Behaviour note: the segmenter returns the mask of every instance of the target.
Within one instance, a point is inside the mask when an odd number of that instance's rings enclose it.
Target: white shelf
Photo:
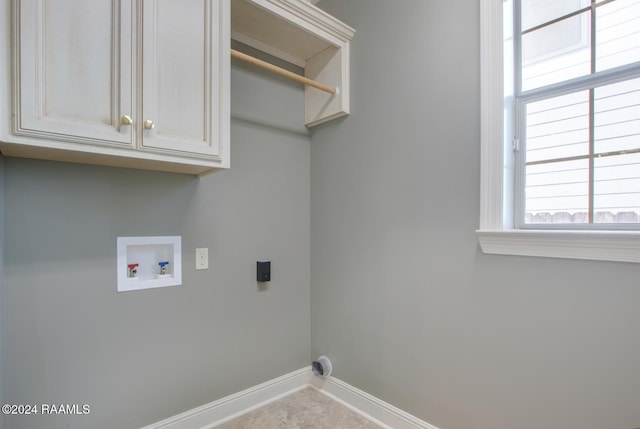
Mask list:
[[[181,236],[166,236],[164,237],[117,237],[117,288],[118,292],[182,285]],[[161,273],[159,262],[168,262],[166,273]],[[129,266],[135,265],[136,274],[129,273]]]
[[[350,56],[350,42],[355,34],[355,30],[308,2],[301,0],[231,0],[231,37],[235,40],[304,68],[306,77],[324,84],[338,89],[337,94],[329,94],[312,87],[305,87],[305,124],[310,127],[347,115],[350,110],[350,84],[349,80]]]

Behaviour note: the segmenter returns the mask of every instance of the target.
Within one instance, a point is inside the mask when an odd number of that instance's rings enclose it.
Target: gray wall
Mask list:
[[[232,169],[198,179],[180,175],[26,160],[4,159],[5,245],[3,286],[5,341],[5,403],[90,403],[90,416],[9,418],[9,428],[136,428],[308,365],[309,352],[331,356],[337,376],[444,429],[640,428],[640,340],[638,265],[483,255],[477,247],[479,155],[479,85],[478,6],[476,0],[322,0],[319,5],[357,29],[352,52],[352,116],[316,129],[310,143],[302,126],[302,88],[236,64],[232,76]],[[116,236],[182,234],[185,270],[182,287],[117,294],[114,289]],[[273,280],[267,288],[259,288],[254,279],[255,261],[267,257],[273,262]],[[195,247],[210,247],[210,271],[193,271]]]
[[[4,363],[5,359],[4,336],[4,321],[3,298],[4,268],[4,192],[4,158],[0,154],[0,405],[5,403],[4,398],[4,391],[5,387],[4,378],[4,374],[5,368]],[[2,413],[0,416],[0,429],[5,429],[5,417]]]
[[[318,5],[358,30],[352,44],[352,115],[341,122],[326,125],[313,133],[311,154],[312,236],[312,353],[331,356],[337,377],[445,429],[640,428],[640,296],[639,265],[484,255],[478,248],[475,232],[479,221],[479,2],[475,0],[322,0]]]
[[[203,177],[29,160],[5,159],[5,198],[6,244],[4,288],[6,335],[6,401],[12,403],[90,404],[91,412],[86,416],[9,417],[9,428],[137,428],[309,365],[310,341],[310,139],[303,125],[303,88],[235,63],[232,68],[232,169]],[[116,236],[181,235],[183,250],[183,286],[125,293],[116,293]],[[263,288],[255,280],[255,261],[267,259],[272,261],[272,282]],[[195,247],[209,247],[210,270],[195,272]]]

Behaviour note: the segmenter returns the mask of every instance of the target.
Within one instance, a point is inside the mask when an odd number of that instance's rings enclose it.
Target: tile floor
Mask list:
[[[325,395],[310,387],[307,387],[294,393],[216,427],[216,429],[381,429],[381,427]]]

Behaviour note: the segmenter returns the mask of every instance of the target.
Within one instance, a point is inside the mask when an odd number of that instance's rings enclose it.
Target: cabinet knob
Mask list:
[[[132,118],[128,115],[124,115],[121,117],[120,124],[123,125],[132,125],[133,123],[133,122]]]
[[[146,120],[144,123],[144,128],[148,130],[150,130],[154,128],[155,126],[154,122],[151,120]]]

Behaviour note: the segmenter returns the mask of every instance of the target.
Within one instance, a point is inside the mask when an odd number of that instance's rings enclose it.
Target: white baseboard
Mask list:
[[[279,399],[305,387],[311,387],[339,402],[361,415],[386,429],[439,429],[409,414],[342,381],[333,377],[322,379],[313,375],[311,367],[307,367],[293,372],[221,399],[185,412],[145,427],[141,429],[211,429],[225,422]]]
[[[438,428],[406,412],[383,401],[334,377],[324,379],[317,377],[312,377],[309,383],[310,386],[344,405],[386,429],[438,429]]]
[[[185,412],[145,427],[141,429],[210,429],[218,425],[276,400],[307,386],[312,375],[310,368],[304,368],[242,391]]]

